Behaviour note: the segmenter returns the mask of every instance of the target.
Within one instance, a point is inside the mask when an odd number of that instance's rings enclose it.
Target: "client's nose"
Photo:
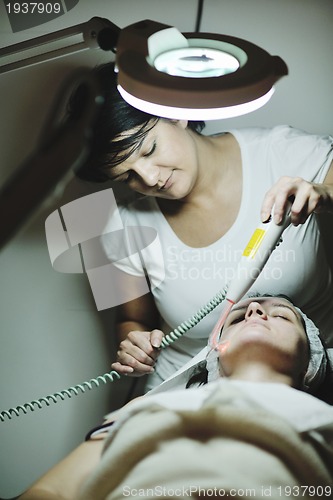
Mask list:
[[[263,305],[258,302],[254,301],[248,305],[245,316],[245,319],[249,319],[251,317],[255,316],[255,315],[260,317],[263,319],[267,319],[267,315]]]

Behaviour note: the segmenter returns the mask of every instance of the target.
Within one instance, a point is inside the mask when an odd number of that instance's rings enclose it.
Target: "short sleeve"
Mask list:
[[[160,238],[157,230],[154,226],[151,219],[145,218],[141,219],[139,215],[140,210],[131,204],[128,206],[119,206],[119,212],[124,225],[123,230],[103,235],[102,240],[102,244],[108,260],[119,270],[129,275],[137,277],[144,277],[148,280],[150,288],[155,288],[164,280],[165,274],[164,257]]]
[[[272,128],[269,139],[269,148],[273,163],[273,167],[282,169],[282,172],[276,172],[276,174],[294,176],[299,176],[310,182],[323,183],[333,160],[333,139],[331,135],[324,136],[312,134],[306,132],[292,127],[284,125]]]

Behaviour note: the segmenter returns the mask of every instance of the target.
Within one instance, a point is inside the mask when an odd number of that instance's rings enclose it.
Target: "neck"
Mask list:
[[[221,192],[229,191],[235,188],[235,175],[241,178],[241,174],[236,170],[239,162],[236,157],[239,152],[239,148],[233,137],[229,134],[218,137],[201,136],[193,133],[192,138],[195,142],[197,152],[198,164],[198,175],[197,182],[190,195],[181,201],[187,203],[191,203],[198,205],[214,203],[215,197],[221,198]]]
[[[295,382],[291,374],[283,373],[277,371],[273,369],[269,366],[261,362],[254,362],[252,363],[242,364],[242,366],[236,367],[233,371],[228,378],[236,380],[244,380],[254,382],[270,382],[281,383],[293,387],[295,386]]]

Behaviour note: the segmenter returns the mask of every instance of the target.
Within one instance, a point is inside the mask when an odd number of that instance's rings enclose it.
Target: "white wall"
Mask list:
[[[112,311],[97,312],[86,277],[82,275],[56,273],[51,267],[45,240],[44,225],[46,217],[65,201],[62,193],[53,195],[5,248],[0,256],[1,282],[0,313],[1,322],[0,377],[0,411],[68,387],[106,372],[114,358],[112,336]],[[291,74],[277,83],[275,95],[266,107],[250,115],[208,125],[207,132],[233,127],[252,125],[270,126],[284,122],[316,133],[333,133],[331,95],[333,69],[331,56],[333,5],[331,0],[224,0],[205,0],[201,31],[213,31],[245,38],[284,58]],[[95,425],[106,411],[122,402],[127,385],[122,381],[114,386],[104,386],[70,400],[0,423],[0,497],[6,498],[18,495],[41,474],[81,441],[89,428]],[[4,181],[33,149],[54,94],[67,74],[79,65],[92,66],[107,59],[110,55],[100,52],[87,55],[74,56],[17,72],[0,76],[0,181]],[[149,18],[175,26],[184,31],[194,31],[197,1],[193,0],[94,0],[81,0],[77,7],[60,18],[36,28],[12,34],[2,2],[0,6],[0,47],[8,45],[85,21],[94,16],[106,17],[121,27],[141,19]],[[66,201],[90,193],[91,186],[73,180],[66,190]]]
[[[329,0],[321,0],[314,2],[310,0],[232,0],[206,0],[201,31],[215,31],[246,39],[262,47],[272,55],[278,55],[283,58],[289,68],[289,75],[281,79],[276,85],[276,91],[269,103],[258,111],[245,116],[228,120],[224,123],[220,122],[211,122],[207,130],[220,130],[224,127],[261,126],[272,126],[278,124],[288,124],[310,132],[327,134],[333,132],[333,123],[332,108],[330,104],[333,79],[332,49],[333,37],[332,27],[333,15],[333,2]]]

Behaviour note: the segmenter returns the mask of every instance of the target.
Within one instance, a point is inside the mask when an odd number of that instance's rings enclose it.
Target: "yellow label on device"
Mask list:
[[[242,255],[246,257],[253,258],[254,258],[266,233],[266,231],[262,229],[256,229],[253,234],[245,249],[244,250]]]

